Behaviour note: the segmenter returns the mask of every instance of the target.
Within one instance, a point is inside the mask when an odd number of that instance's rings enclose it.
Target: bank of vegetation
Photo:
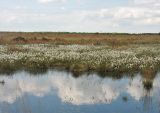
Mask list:
[[[96,45],[65,45],[43,44],[23,44],[21,45],[0,45],[0,72],[3,72],[13,70],[13,71],[19,69],[29,70],[40,69],[40,70],[54,68],[60,68],[68,70],[74,72],[86,72],[93,71],[106,73],[104,72],[129,72],[136,71],[153,70],[157,71],[160,67],[160,44],[144,44],[146,45],[138,44],[124,46],[114,47],[106,45],[94,46]]]

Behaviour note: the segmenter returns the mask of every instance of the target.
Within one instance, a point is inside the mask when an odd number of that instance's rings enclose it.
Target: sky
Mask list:
[[[160,0],[0,0],[0,31],[43,31],[66,32],[109,32],[142,33],[155,33],[160,32]]]

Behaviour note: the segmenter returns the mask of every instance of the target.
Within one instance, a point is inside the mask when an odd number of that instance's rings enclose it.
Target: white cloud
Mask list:
[[[155,6],[159,6],[160,4],[160,0],[133,0],[133,3],[137,5],[146,5]]]
[[[38,2],[42,3],[46,3],[55,2],[53,3],[61,2],[65,2],[67,0],[38,0]]]
[[[160,0],[130,0],[133,2],[132,3],[125,6],[119,6],[108,8],[99,8],[90,10],[88,9],[83,9],[83,7],[80,11],[79,9],[69,10],[68,6],[59,5],[59,9],[55,11],[55,10],[48,9],[44,6],[47,10],[33,11],[25,9],[26,8],[21,9],[9,10],[1,11],[0,21],[0,25],[5,27],[1,27],[0,29],[2,29],[6,27],[11,28],[11,27],[16,28],[15,26],[19,26],[17,28],[18,30],[22,30],[26,28],[31,29],[30,31],[37,30],[47,31],[45,30],[54,31],[67,31],[88,32],[101,32],[99,31],[108,32],[117,32],[115,31],[123,32],[127,32],[130,30],[127,28],[131,27],[135,29],[139,29],[141,30],[137,32],[143,32],[142,27],[144,30],[146,26],[153,26],[156,28],[152,29],[148,29],[148,31],[152,31],[159,32],[156,26],[160,26],[160,7],[158,7],[160,3]],[[44,3],[51,3],[49,2],[58,3],[62,3],[68,0],[39,0],[37,1],[43,4]],[[20,24],[22,25],[17,25]],[[28,26],[31,25],[33,26]]]

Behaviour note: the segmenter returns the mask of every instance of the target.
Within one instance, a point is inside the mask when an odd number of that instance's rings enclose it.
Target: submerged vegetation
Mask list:
[[[27,44],[25,45],[0,45],[0,72],[4,72],[5,71],[10,70],[16,71],[14,70],[20,69],[31,70],[38,69],[42,70],[52,68],[56,68],[58,67],[66,69],[73,72],[84,72],[88,71],[107,72],[121,72],[142,71],[150,69],[153,70],[158,70],[160,67],[160,45],[158,44],[146,44],[148,45],[137,44],[126,46],[113,47],[105,45],[101,46],[89,45],[65,45],[43,44]]]

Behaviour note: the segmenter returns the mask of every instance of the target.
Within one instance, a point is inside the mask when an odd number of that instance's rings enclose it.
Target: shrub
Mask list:
[[[23,37],[19,36],[15,38],[14,37],[13,41],[18,42],[26,42],[27,40]]]

